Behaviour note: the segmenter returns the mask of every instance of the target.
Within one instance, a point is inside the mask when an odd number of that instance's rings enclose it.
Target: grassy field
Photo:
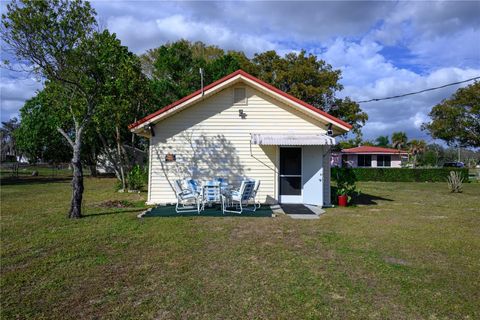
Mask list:
[[[94,318],[127,319],[131,318],[180,319],[329,319],[480,319],[480,183],[465,184],[464,194],[450,194],[444,183],[361,183],[363,194],[357,207],[329,209],[319,220],[294,220],[284,216],[273,218],[225,218],[209,217],[136,219],[137,212],[142,209],[145,194],[122,194],[114,192],[114,180],[87,178],[84,204],[86,217],[77,221],[65,219],[71,190],[67,179],[29,178],[18,184],[4,178],[1,191],[1,318],[89,319]],[[127,208],[110,207],[120,203]]]

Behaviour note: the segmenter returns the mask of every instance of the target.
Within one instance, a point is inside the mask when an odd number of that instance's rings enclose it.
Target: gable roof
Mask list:
[[[143,127],[151,123],[155,123],[159,121],[170,114],[187,107],[205,98],[214,94],[228,86],[242,80],[263,91],[272,95],[290,105],[292,105],[311,115],[320,119],[325,122],[330,123],[345,132],[349,131],[353,126],[299,99],[294,97],[267,83],[249,74],[242,70],[238,70],[204,87],[204,90],[198,90],[187,96],[169,105],[164,107],[149,115],[128,126],[129,129],[133,132],[139,131]]]
[[[342,149],[341,152],[344,153],[348,153],[375,154],[408,154],[408,152],[407,151],[390,148],[371,146],[358,146],[360,147],[356,147],[347,149]]]

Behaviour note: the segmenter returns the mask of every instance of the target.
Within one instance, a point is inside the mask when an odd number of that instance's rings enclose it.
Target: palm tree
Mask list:
[[[406,133],[404,132],[394,132],[392,135],[392,146],[396,149],[401,149],[406,147],[408,139]]]
[[[386,136],[380,136],[375,139],[376,143],[377,146],[384,147],[388,147],[389,145],[389,139],[388,135],[384,135]]]
[[[427,145],[425,141],[423,140],[419,140],[413,139],[415,140],[412,140],[408,143],[409,147],[409,152],[412,154],[414,158],[413,163],[413,167],[415,167],[417,163],[417,155],[422,153],[425,152]]]

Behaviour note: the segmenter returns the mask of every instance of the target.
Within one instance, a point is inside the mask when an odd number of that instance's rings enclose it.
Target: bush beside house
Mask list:
[[[386,168],[349,168],[346,170],[350,170],[355,174],[357,181],[373,181],[396,182],[446,182],[451,171],[458,172],[465,181],[468,181],[468,169],[464,168]],[[335,179],[337,170],[342,169],[333,167],[331,176],[334,181]]]

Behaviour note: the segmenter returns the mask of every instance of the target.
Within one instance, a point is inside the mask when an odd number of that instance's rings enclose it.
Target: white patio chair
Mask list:
[[[175,209],[177,213],[186,212],[195,212],[200,213],[200,198],[198,193],[194,192],[188,188],[184,188],[183,183],[185,181],[179,180],[174,180],[174,187],[177,200],[176,207]]]
[[[185,184],[188,188],[189,190],[198,195],[202,194],[201,193],[201,187],[198,181],[194,179],[185,179]]]
[[[223,213],[228,212],[241,214],[244,210],[247,211],[256,211],[257,207],[254,201],[253,209],[248,208],[248,202],[251,200],[255,201],[254,195],[255,191],[255,180],[243,180],[240,187],[239,191],[232,191],[228,196],[222,195],[222,209]],[[235,207],[235,210],[228,210],[228,207]]]
[[[215,203],[220,203],[221,201],[221,192],[220,183],[217,181],[207,181],[202,187],[202,192],[200,196],[201,200],[201,205],[200,209],[201,211],[205,210],[205,205],[211,205]]]

